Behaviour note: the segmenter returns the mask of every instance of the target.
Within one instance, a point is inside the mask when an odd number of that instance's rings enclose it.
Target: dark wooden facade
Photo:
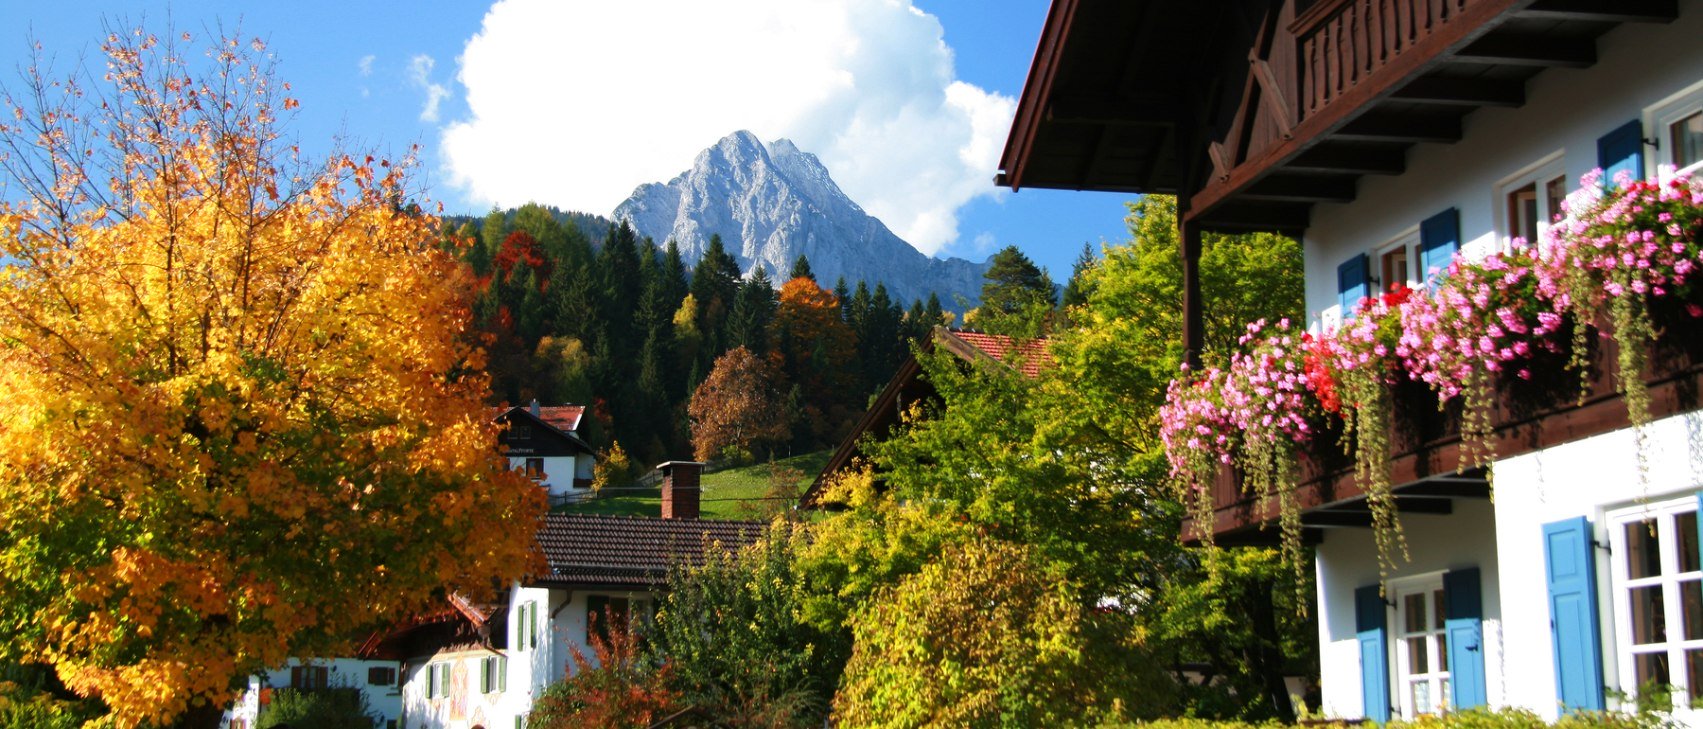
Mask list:
[[[1186,223],[1208,230],[1303,231],[1314,203],[1353,201],[1361,176],[1401,174],[1412,145],[1459,141],[1465,116],[1482,107],[1523,105],[1526,81],[1547,68],[1592,66],[1598,37],[1622,22],[1668,22],[1677,16],[1677,0],[1201,0],[1186,2],[1111,0],[1054,0],[1002,160],[1000,185],[1176,194]]]

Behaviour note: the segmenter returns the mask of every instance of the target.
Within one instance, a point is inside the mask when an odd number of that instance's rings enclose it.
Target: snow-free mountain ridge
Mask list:
[[[960,298],[972,307],[979,296],[987,263],[929,257],[905,242],[843,193],[818,158],[782,138],[765,146],[749,131],[738,131],[700,153],[691,168],[667,183],[643,183],[613,213],[614,220],[627,220],[639,234],[659,242],[675,239],[688,263],[699,261],[712,235],[718,233],[747,276],[760,263],[779,286],[799,254],[807,256],[818,282],[830,288],[841,275],[854,285],[858,280],[885,284],[891,296],[904,305],[935,292],[946,307],[956,309]]]

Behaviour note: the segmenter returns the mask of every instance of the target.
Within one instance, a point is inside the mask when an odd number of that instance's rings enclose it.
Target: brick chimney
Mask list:
[[[661,516],[665,519],[697,519],[700,515],[700,478],[704,464],[699,462],[681,461],[670,461],[658,465],[663,475],[661,490]]]

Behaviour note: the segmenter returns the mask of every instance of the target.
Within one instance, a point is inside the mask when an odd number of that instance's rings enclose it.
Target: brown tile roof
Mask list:
[[[537,536],[550,568],[549,581],[608,585],[659,586],[665,582],[668,568],[682,561],[698,565],[702,562],[704,544],[718,542],[725,548],[736,549],[755,542],[765,530],[765,524],[753,522],[551,513]]]

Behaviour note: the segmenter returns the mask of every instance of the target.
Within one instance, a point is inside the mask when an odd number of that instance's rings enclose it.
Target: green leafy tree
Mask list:
[[[719,726],[819,726],[824,718],[850,648],[848,631],[838,626],[820,627],[802,619],[808,589],[798,571],[797,553],[808,543],[805,527],[777,519],[760,542],[736,553],[711,548],[702,567],[675,569],[647,638],[656,661],[670,666],[672,685],[695,707]]]
[[[363,693],[356,688],[330,688],[311,690],[283,689],[273,690],[271,700],[259,714],[255,724],[256,729],[271,729],[275,727],[313,727],[317,729],[371,729],[375,721]]]
[[[1170,682],[1130,646],[1131,631],[1116,631],[1123,640],[1107,640],[1095,622],[1128,621],[1128,616],[1096,612],[1084,604],[1064,575],[1049,572],[1047,564],[1023,545],[978,537],[949,547],[917,572],[865,603],[852,622],[855,644],[835,706],[835,718],[841,726],[971,727],[986,726],[1090,726],[1132,714],[1154,716],[1164,709]]]

